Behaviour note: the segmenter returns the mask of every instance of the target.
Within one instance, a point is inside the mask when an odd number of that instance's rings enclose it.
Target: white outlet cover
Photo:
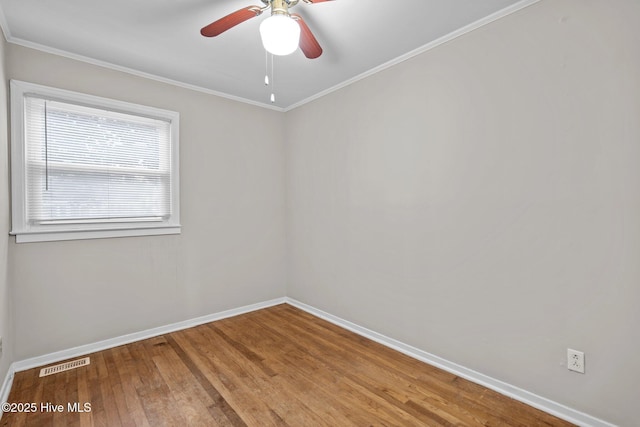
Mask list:
[[[572,371],[585,374],[585,359],[584,352],[579,351],[571,349],[567,349],[567,368]]]

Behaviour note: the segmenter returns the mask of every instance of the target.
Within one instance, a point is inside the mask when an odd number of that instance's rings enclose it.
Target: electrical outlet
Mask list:
[[[571,349],[567,349],[567,367],[569,370],[585,374],[585,357],[584,352],[579,351]]]

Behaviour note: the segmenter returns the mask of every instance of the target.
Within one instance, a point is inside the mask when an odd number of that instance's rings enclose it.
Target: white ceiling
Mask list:
[[[0,0],[0,19],[6,38],[11,42],[130,70],[256,104],[286,110],[438,43],[531,4],[538,0],[407,0],[394,2],[377,0],[338,0],[310,5],[301,1],[290,11],[301,14],[325,51],[320,58],[309,60],[299,50],[287,57],[275,57],[275,105],[269,102],[270,88],[264,86],[265,54],[261,44],[258,27],[268,13],[249,20],[214,38],[201,37],[200,28],[234,11],[249,5],[263,5],[259,0]]]

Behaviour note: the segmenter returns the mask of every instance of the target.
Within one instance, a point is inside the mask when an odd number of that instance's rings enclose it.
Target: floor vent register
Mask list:
[[[83,366],[90,365],[90,357],[86,357],[84,358],[66,362],[56,365],[43,368],[40,371],[39,377],[42,377],[66,371],[74,369]]]

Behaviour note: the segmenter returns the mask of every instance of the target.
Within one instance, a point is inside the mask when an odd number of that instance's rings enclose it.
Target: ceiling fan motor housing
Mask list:
[[[298,0],[269,0],[271,7],[271,11],[272,15],[282,15],[289,16],[288,8],[298,3]]]

